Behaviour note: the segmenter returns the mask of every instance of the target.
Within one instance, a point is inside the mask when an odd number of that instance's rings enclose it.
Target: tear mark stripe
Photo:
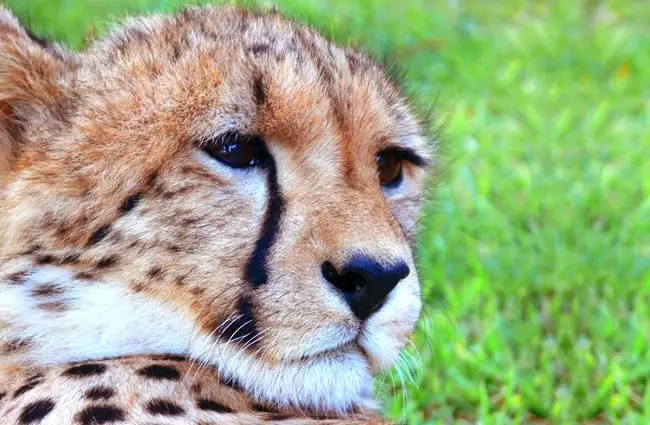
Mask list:
[[[268,172],[267,185],[269,193],[268,192],[267,208],[260,236],[256,242],[255,247],[246,267],[246,279],[254,286],[260,286],[268,282],[267,258],[270,250],[276,239],[280,225],[281,219],[285,209],[285,202],[281,194],[278,181],[276,165],[273,158],[269,158],[267,168]]]

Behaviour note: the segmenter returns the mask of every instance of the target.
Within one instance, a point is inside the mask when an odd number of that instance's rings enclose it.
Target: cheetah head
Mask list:
[[[186,10],[174,16],[154,16],[132,20],[79,54],[32,37],[7,11],[0,11],[0,339],[5,343],[3,362],[45,365],[125,355],[159,353],[180,354],[214,366],[219,373],[264,402],[338,412],[371,405],[371,377],[393,364],[414,328],[422,306],[410,238],[421,203],[423,183],[431,160],[418,124],[403,96],[377,63],[352,49],[335,47],[312,30],[273,14],[257,14],[230,8],[206,7]]]

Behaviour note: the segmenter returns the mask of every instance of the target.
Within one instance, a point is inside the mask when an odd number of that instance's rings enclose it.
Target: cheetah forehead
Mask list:
[[[251,128],[260,103],[271,100],[274,113],[265,115],[261,120],[274,122],[262,129],[269,135],[277,134],[279,140],[293,134],[302,140],[305,133],[323,135],[313,128],[337,126],[350,133],[367,133],[379,143],[389,141],[402,144],[418,152],[421,157],[429,158],[435,151],[429,141],[422,137],[422,124],[415,115],[397,83],[379,63],[359,50],[348,47],[340,47],[330,42],[313,29],[275,13],[257,13],[230,6],[190,8],[171,16],[156,15],[131,19],[91,46],[84,55],[88,79],[81,78],[80,88],[92,90],[99,85],[103,90],[115,88],[117,79],[129,87],[138,79],[155,80],[160,87],[166,82],[158,77],[166,70],[173,69],[174,79],[198,79],[196,65],[216,84],[225,82],[232,91],[226,94],[221,92],[220,107],[230,108],[227,114],[233,126]],[[298,121],[307,121],[303,132],[291,128]],[[197,130],[208,136],[211,130]]]

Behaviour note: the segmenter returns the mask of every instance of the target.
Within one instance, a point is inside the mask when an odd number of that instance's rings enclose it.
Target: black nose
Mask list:
[[[367,257],[358,256],[354,258],[339,271],[329,262],[322,263],[322,273],[326,280],[333,284],[342,293],[353,312],[360,320],[364,320],[380,308],[388,295],[395,287],[399,281],[405,278],[410,272],[409,268],[405,262],[401,261],[390,266],[385,266]]]

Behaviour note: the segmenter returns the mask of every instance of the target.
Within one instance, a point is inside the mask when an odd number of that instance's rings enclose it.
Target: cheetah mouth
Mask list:
[[[408,332],[393,333],[388,325],[372,328],[365,326],[355,330],[339,341],[333,341],[320,347],[298,356],[286,358],[285,363],[290,364],[307,366],[335,362],[349,355],[355,355],[362,359],[373,375],[380,373],[390,368],[406,344],[406,340],[412,331],[410,325]],[[395,323],[389,321],[389,326]]]
[[[359,354],[365,359],[369,366],[374,365],[374,360],[371,354],[363,345],[362,341],[363,333],[359,332],[355,337],[337,344],[333,346],[300,356],[299,358],[290,359],[288,363],[303,364],[308,364],[317,363],[323,361],[329,361],[334,360],[343,355],[350,353],[355,353]]]
[[[298,363],[310,363],[315,361],[328,360],[333,358],[341,354],[353,351],[358,351],[365,355],[364,350],[360,347],[355,338],[349,341],[343,342],[331,347],[303,355],[296,359],[293,359],[289,362]]]

